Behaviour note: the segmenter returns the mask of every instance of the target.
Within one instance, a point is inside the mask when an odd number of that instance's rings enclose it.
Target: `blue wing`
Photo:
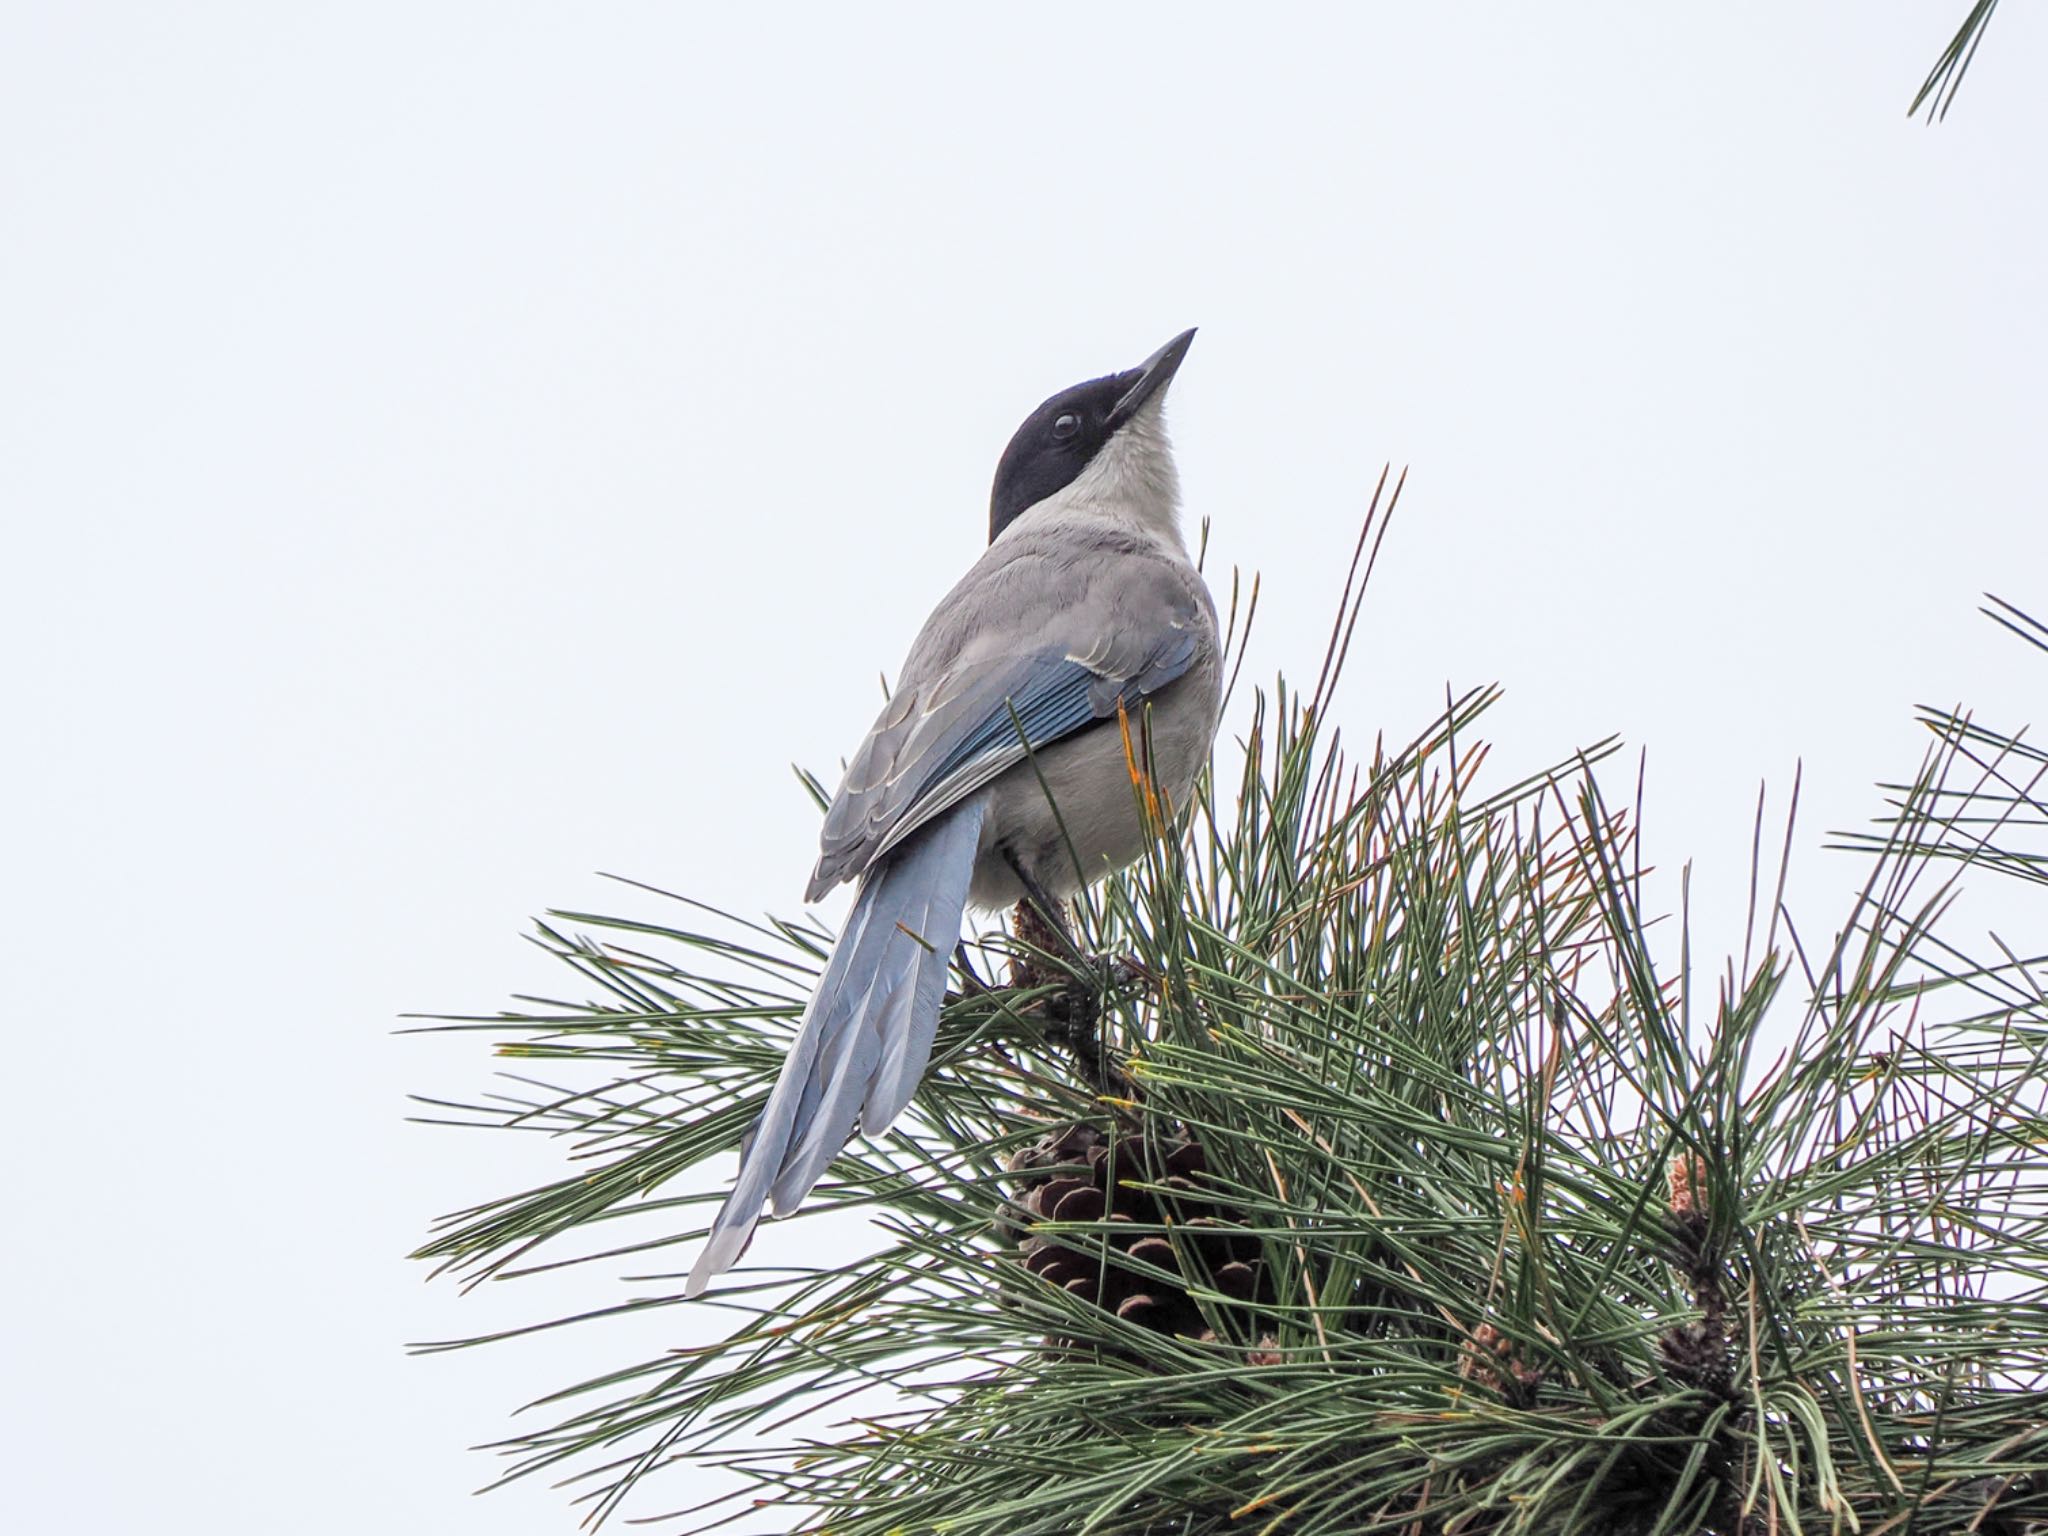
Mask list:
[[[1027,758],[1029,753],[1138,704],[1185,673],[1196,656],[1203,631],[1192,605],[1145,640],[1105,641],[1080,654],[1061,648],[981,661],[950,669],[922,686],[901,686],[855,757],[824,824],[821,858],[808,895],[814,900],[842,880],[856,877],[910,833]]]

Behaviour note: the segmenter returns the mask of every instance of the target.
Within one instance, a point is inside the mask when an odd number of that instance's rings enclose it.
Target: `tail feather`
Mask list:
[[[808,1038],[813,1041],[812,1053],[799,1072],[792,1067],[795,1048],[776,1082],[779,1093],[785,1078],[801,1083],[800,1095],[790,1121],[793,1137],[815,1122],[820,1101],[836,1077],[843,1058],[857,1040],[857,1031],[832,1031],[822,1017],[814,1030],[813,1017],[827,1010],[829,987],[832,1005],[856,1017],[865,1013],[880,966],[873,962],[873,953],[881,946],[882,932],[869,936],[870,921],[875,915],[875,904],[858,898],[806,1014],[798,1044]],[[750,1144],[767,1118],[767,1111],[748,1133],[742,1147],[743,1164],[750,1155]],[[786,1142],[777,1152],[777,1171],[788,1163]],[[869,956],[864,966],[853,963],[865,952]],[[844,995],[848,987],[863,988],[852,996]],[[848,958],[842,966],[837,956],[843,952]]]
[[[951,953],[957,943],[985,810],[979,800],[966,802],[919,833],[868,874],[762,1114],[744,1143],[739,1174],[686,1284],[686,1295],[700,1295],[713,1276],[730,1268],[744,1251],[765,1205],[784,1215],[802,1201],[851,1136],[857,1121],[868,1134],[880,1134],[908,1102],[928,1062]]]
[[[909,992],[905,1027],[887,1034],[882,1041],[882,1056],[859,1111],[863,1133],[876,1137],[888,1129],[913,1095],[929,1061],[948,972],[959,934],[959,917],[935,908],[928,913],[925,925],[915,930],[927,940],[915,958],[916,968]]]
[[[886,1029],[902,1027],[896,1017],[904,988],[893,971],[901,961],[893,955],[881,960],[875,980],[865,989],[857,1004],[845,1013],[838,1038],[813,1069],[813,1081],[824,1080],[825,1088],[808,1123],[800,1122],[769,1193],[769,1207],[777,1217],[794,1212],[856,1129],[859,1104],[881,1058],[880,1036]]]

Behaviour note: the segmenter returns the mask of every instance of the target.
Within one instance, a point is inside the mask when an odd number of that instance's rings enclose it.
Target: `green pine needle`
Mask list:
[[[1909,118],[1919,113],[1923,105],[1927,106],[1929,124],[1944,119],[1974,58],[1999,0],[1975,0],[1961,26],[1941,54],[1909,106]]]
[[[667,1515],[671,1528],[829,1529],[844,1536],[1138,1533],[2016,1532],[2048,1516],[2048,1010],[2042,960],[2007,948],[1972,959],[1947,918],[1961,877],[2044,881],[2045,754],[1950,711],[1928,711],[1933,747],[1877,831],[1846,838],[1866,878],[1828,938],[1782,909],[1783,870],[1758,867],[1754,952],[1711,977],[1659,949],[1631,810],[1610,804],[1597,768],[1611,741],[1484,791],[1486,690],[1456,699],[1405,748],[1350,755],[1325,715],[1377,537],[1368,527],[1316,690],[1254,695],[1248,732],[1144,861],[1098,888],[1080,917],[1088,947],[1130,961],[1122,985],[1030,954],[1022,986],[957,989],[914,1112],[880,1144],[855,1140],[802,1214],[864,1204],[881,1220],[882,1254],[793,1272],[740,1272],[712,1298],[739,1320],[718,1344],[615,1366],[543,1400],[541,1424],[504,1441],[505,1475],[568,1478],[594,1518],[688,1502],[693,1466],[739,1476],[739,1493]],[[632,1256],[663,1269],[586,1316],[673,1307],[716,1197],[664,1194],[673,1177],[732,1147],[761,1104],[829,940],[809,925],[745,922],[669,896],[675,920],[557,914],[538,933],[584,998],[446,1026],[488,1029],[522,1068],[478,1103],[425,1102],[430,1119],[560,1135],[573,1154],[563,1178],[450,1215],[418,1255],[471,1280]],[[1164,1184],[1132,1157],[1151,1217],[1041,1225],[1099,1273],[1186,1284],[1202,1324],[1178,1335],[1147,1329],[1029,1271],[1016,1248],[1023,1181],[1007,1163],[1050,1129],[1083,1121],[1155,1150],[1191,1135],[1207,1176]],[[1084,987],[1125,1092],[1099,1096],[1047,1025],[1050,1004]],[[1263,1285],[1246,1301],[1209,1270],[1202,1235],[1221,1230],[1256,1249]],[[995,975],[1020,940],[987,934],[976,969]],[[2000,603],[2008,628],[2041,627]]]

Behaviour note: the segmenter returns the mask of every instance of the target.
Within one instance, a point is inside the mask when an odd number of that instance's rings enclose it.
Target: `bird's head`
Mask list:
[[[1165,394],[1196,333],[1192,327],[1168,342],[1136,368],[1075,385],[1048,398],[1018,428],[999,461],[991,494],[990,535],[991,543],[1024,513],[1064,491],[1072,501],[1116,506],[1144,521],[1175,528],[1179,497],[1178,478],[1160,415]]]

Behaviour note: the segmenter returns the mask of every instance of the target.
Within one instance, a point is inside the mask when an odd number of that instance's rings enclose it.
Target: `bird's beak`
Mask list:
[[[1145,404],[1164,389],[1172,379],[1191,346],[1197,330],[1190,328],[1166,343],[1137,368],[1125,374],[1126,388],[1110,411],[1109,424],[1113,431],[1133,418]]]

